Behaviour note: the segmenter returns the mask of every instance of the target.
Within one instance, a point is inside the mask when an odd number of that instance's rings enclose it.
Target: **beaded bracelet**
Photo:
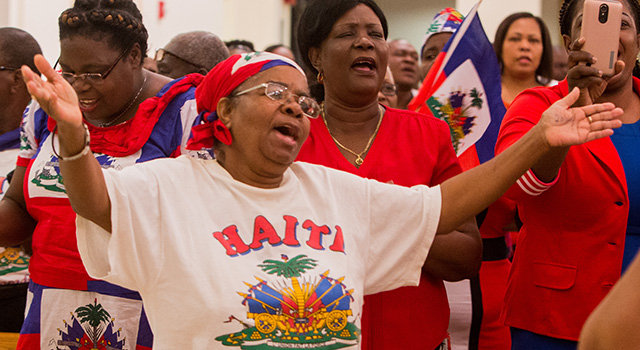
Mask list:
[[[58,154],[55,148],[54,138],[57,130],[57,123],[52,131],[51,138],[52,153],[61,161],[73,161],[78,159],[86,155],[91,152],[90,145],[90,134],[88,129],[86,125],[82,122],[85,132],[85,147],[78,153],[72,156],[64,157]]]

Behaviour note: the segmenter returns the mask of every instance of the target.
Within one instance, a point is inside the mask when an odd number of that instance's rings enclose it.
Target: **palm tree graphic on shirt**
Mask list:
[[[275,274],[290,279],[292,283],[294,300],[297,306],[298,316],[300,319],[304,318],[306,297],[299,283],[298,278],[306,271],[313,268],[318,264],[312,259],[308,258],[304,255],[297,256],[290,260],[283,253],[282,257],[283,261],[271,260],[265,260],[263,264],[257,265],[269,274]]]
[[[352,316],[351,303],[353,299],[353,289],[348,289],[343,282],[346,277],[330,278],[328,270],[314,278],[308,275],[310,271],[317,267],[318,261],[303,255],[298,255],[290,259],[287,255],[281,254],[281,260],[268,259],[257,265],[264,272],[289,281],[269,281],[256,277],[257,284],[244,283],[250,288],[248,292],[238,292],[243,298],[242,304],[247,307],[247,318],[253,319],[255,323],[253,327],[245,322],[241,322],[244,330],[216,337],[224,346],[235,346],[247,350],[261,350],[287,348],[305,348],[312,347],[319,350],[333,350],[358,345],[360,330],[348,318]],[[232,315],[226,323],[239,319]]]

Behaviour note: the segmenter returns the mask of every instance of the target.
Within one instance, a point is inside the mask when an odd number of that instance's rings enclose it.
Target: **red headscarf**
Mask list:
[[[192,150],[213,149],[214,130],[216,126],[214,122],[218,119],[216,111],[219,100],[229,95],[232,91],[249,78],[263,71],[276,66],[287,65],[294,67],[304,76],[304,71],[294,62],[286,57],[266,52],[255,52],[247,54],[234,55],[216,65],[206,76],[202,83],[198,85],[195,93],[198,111],[204,123],[192,128],[192,136],[185,148]]]

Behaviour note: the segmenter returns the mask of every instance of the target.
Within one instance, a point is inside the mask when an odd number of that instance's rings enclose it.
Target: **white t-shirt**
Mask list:
[[[104,172],[111,202],[112,235],[79,215],[77,221],[78,248],[90,276],[140,291],[154,336],[154,350],[220,348],[278,343],[277,347],[295,344],[313,344],[316,349],[336,348],[334,342],[358,349],[363,295],[418,283],[421,269],[434,238],[440,214],[441,198],[439,187],[416,186],[409,188],[381,183],[317,165],[294,163],[285,173],[282,185],[274,189],[261,189],[236,181],[215,160],[201,160],[183,156],[173,160],[155,160],[118,171],[108,170]]]

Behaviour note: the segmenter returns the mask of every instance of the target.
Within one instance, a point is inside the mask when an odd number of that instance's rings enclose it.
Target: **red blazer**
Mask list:
[[[562,166],[556,183],[537,196],[531,195],[516,183],[505,195],[516,201],[524,225],[521,230],[508,283],[502,315],[506,325],[557,338],[577,340],[582,326],[587,317],[608,292],[620,276],[629,205],[625,175],[621,161],[610,137],[571,147]],[[566,80],[554,87],[525,90],[512,104],[503,120],[496,148],[498,154],[517,140],[537,123],[543,111],[569,92]],[[637,91],[639,80],[633,79]]]

